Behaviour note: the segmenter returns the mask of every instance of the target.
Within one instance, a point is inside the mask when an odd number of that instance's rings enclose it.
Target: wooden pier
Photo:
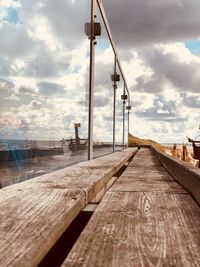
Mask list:
[[[18,267],[31,266],[37,266],[82,210],[88,210],[93,203],[93,215],[61,265],[66,267],[71,266],[105,266],[109,267],[134,266],[200,266],[200,170],[195,168],[151,148],[129,148],[123,151],[79,164],[18,184],[0,190],[0,266],[14,266]]]

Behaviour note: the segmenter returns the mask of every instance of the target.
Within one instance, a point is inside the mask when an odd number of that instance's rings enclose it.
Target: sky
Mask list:
[[[84,32],[84,23],[89,21],[89,0],[0,0],[0,138],[56,140],[73,136],[75,122],[81,122],[80,137],[87,137],[89,41]],[[118,51],[131,96],[130,132],[138,137],[156,140],[163,143],[181,143],[186,142],[186,136],[193,138],[197,137],[200,120],[200,15],[200,0],[122,0],[109,1],[103,0],[104,5],[110,26]],[[113,54],[98,10],[97,19],[102,25],[102,36],[97,38],[95,61],[95,80],[94,139],[100,141],[112,141],[112,121],[113,91],[110,76],[113,71]],[[122,140],[122,102],[120,98],[123,90],[123,83],[119,82],[117,92],[116,132],[117,142]]]

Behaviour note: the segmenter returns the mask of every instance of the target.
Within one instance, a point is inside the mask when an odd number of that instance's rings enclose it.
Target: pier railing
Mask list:
[[[125,124],[129,129],[129,113],[131,108],[130,101],[130,95],[127,84],[125,76],[123,72],[122,68],[116,47],[108,21],[105,10],[103,4],[102,0],[91,0],[91,16],[90,23],[86,23],[86,29],[90,29],[86,32],[90,40],[90,61],[89,84],[89,116],[88,123],[89,121],[88,132],[88,159],[93,158],[93,134],[94,117],[93,113],[94,105],[94,98],[95,90],[94,92],[95,82],[95,75],[101,79],[102,75],[95,71],[95,66],[100,72],[102,69],[98,63],[100,63],[100,61],[95,62],[95,45],[100,51],[103,47],[107,47],[107,51],[109,66],[113,66],[113,70],[112,73],[109,67],[106,71],[106,75],[107,79],[111,77],[113,89],[113,112],[112,117],[109,113],[109,117],[110,123],[112,120],[112,138],[113,152],[115,152],[116,139],[120,137],[119,129],[122,129],[122,143],[123,149],[127,141],[128,135],[125,136]],[[120,112],[119,95],[121,98],[122,103],[121,107],[121,117]],[[121,94],[117,93],[117,89],[120,82],[120,84]],[[122,123],[121,127],[119,126],[120,116],[122,119]],[[111,84],[108,82],[108,89],[111,89]],[[128,111],[127,120],[126,119],[126,110]],[[98,43],[100,44],[98,48]],[[128,129],[126,133],[129,131]]]
[[[2,93],[0,113],[0,150],[4,152],[0,163],[3,168],[2,162],[9,162],[5,172],[16,180],[21,181],[74,163],[104,155],[124,148],[128,144],[129,115],[131,107],[130,96],[127,83],[109,24],[109,19],[106,15],[102,0],[64,1],[58,1],[57,5],[44,3],[41,5],[40,1],[36,0],[33,5],[31,15],[25,3],[21,3],[13,12],[17,14],[15,23],[12,19],[1,22],[3,26],[8,24],[21,33],[14,35],[9,49],[5,50],[3,57],[10,63],[10,69],[1,77]],[[21,50],[19,57],[15,56],[15,45]],[[78,138],[74,134],[74,124],[78,125]],[[21,49],[20,45],[23,40],[26,40],[26,49]],[[6,177],[1,177],[2,186],[11,184],[3,181]],[[56,154],[56,159],[51,151],[60,151],[60,156]],[[25,38],[19,39],[23,33]],[[70,143],[75,145],[70,147]],[[44,157],[48,157],[46,162]]]

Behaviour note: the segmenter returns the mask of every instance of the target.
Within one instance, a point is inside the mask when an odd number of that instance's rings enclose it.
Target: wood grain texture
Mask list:
[[[9,266],[14,266],[18,267],[25,266],[36,266],[42,259],[82,209],[92,200],[100,200],[107,190],[116,179],[113,175],[119,170],[136,149],[129,149],[94,160],[85,162],[38,177],[28,181],[1,189],[0,194],[0,266],[4,267]]]
[[[159,159],[162,164],[181,186],[183,186],[193,197],[197,202],[200,206],[200,169],[195,167],[188,163],[178,160],[178,159],[165,154],[152,148],[152,150]]]
[[[133,159],[129,165],[130,166],[134,166],[139,167],[137,166],[144,167],[144,165],[146,169],[150,166],[161,166],[161,165],[158,159],[149,149],[141,148],[137,153],[135,157]]]
[[[159,166],[154,166],[154,168],[149,169],[146,169],[138,167],[128,167],[121,176],[122,177],[132,177],[133,180],[134,178],[144,180],[142,179],[155,180],[171,181],[175,181],[174,180],[166,171],[163,167]]]
[[[153,192],[158,191],[176,193],[186,193],[186,192],[178,183],[173,181],[158,180],[152,180],[148,179],[148,177],[141,179],[134,179],[130,176],[125,177],[124,175],[124,177],[120,177],[117,181],[109,190],[110,191],[123,191],[132,192],[130,191],[137,192]]]
[[[81,266],[100,266],[126,267],[139,266],[200,266],[200,258],[199,254],[200,248],[200,209],[189,195],[185,194],[181,195],[161,193],[125,192],[111,192],[106,194],[103,200],[63,264],[62,267]],[[187,209],[184,205],[187,204]]]
[[[158,191],[180,193],[186,193],[186,191],[176,182],[174,180],[166,171],[161,165],[154,154],[148,149],[141,148],[137,153],[128,166],[122,175],[115,183],[110,189],[110,191],[119,191],[151,192]],[[148,159],[146,164],[143,163]]]
[[[123,165],[132,154],[138,149],[130,149],[132,148],[121,151],[96,159],[89,161],[82,162],[73,166],[69,167],[50,173],[41,176],[24,182],[22,183],[13,185],[2,189],[1,192],[5,197],[9,196],[12,194],[20,194],[21,191],[28,190],[33,188],[66,189],[77,189],[84,190],[87,195],[87,202],[93,201],[98,193],[109,183],[113,176]]]
[[[187,266],[200,266],[200,209],[189,194],[173,180],[149,149],[140,149],[126,170],[105,195],[88,224],[62,266],[62,267],[83,266],[88,267],[92,266],[119,267],[146,266],[144,267],[174,266],[178,267]]]
[[[0,266],[4,267],[8,266],[9,267],[14,266],[18,267],[31,266],[37,266],[37,265],[68,226],[83,208],[85,205],[85,194],[79,190],[55,189],[43,188],[41,189],[37,188],[30,191],[22,191],[20,194],[6,198],[0,196],[0,233],[1,237],[0,242]]]
[[[155,166],[160,166],[160,161],[159,163],[158,159],[150,157],[142,156],[142,154],[140,158],[139,155],[136,155],[136,157],[130,164],[130,166],[135,166],[133,167],[137,166],[135,167],[139,166],[143,167],[146,166],[144,167]]]

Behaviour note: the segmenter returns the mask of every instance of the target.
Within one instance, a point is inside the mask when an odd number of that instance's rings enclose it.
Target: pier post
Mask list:
[[[125,84],[124,82],[124,87],[123,94],[124,98],[123,99],[123,150],[125,145],[125,139],[124,141],[125,137],[125,106],[126,102],[125,97],[126,92],[125,91]]]
[[[130,112],[131,108],[130,103],[130,96],[128,100],[129,101],[129,105],[127,106],[126,107],[126,108],[128,112],[128,134],[127,139],[129,136],[130,122]]]
[[[113,154],[115,151],[115,125],[116,109],[116,91],[117,87],[116,83],[116,79],[115,77],[117,73],[116,71],[117,65],[117,59],[115,54],[114,63],[114,73],[113,88],[114,93],[113,98]]]
[[[128,137],[129,135],[129,130],[130,126],[129,123],[130,117],[129,119],[130,115],[130,110],[128,110],[128,128],[127,126],[128,130]]]
[[[93,117],[94,99],[94,65],[95,49],[95,45],[96,41],[95,40],[94,27],[95,19],[96,15],[95,14],[96,0],[91,0],[91,22],[90,43],[90,58],[89,77],[89,101],[88,128],[88,160],[91,160],[93,157]]]

